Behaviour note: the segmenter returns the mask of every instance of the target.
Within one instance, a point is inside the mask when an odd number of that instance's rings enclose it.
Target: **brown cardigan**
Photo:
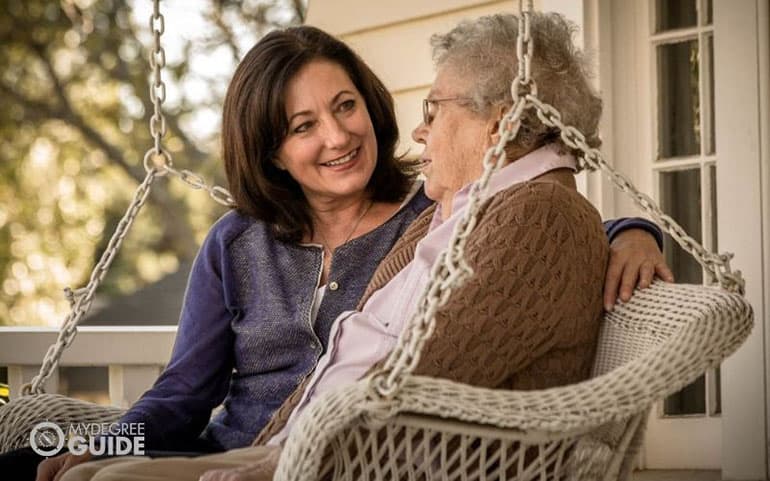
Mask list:
[[[598,213],[577,191],[552,181],[556,177],[547,175],[535,181],[515,185],[493,196],[482,208],[479,222],[466,247],[466,258],[474,273],[438,312],[435,332],[424,346],[415,374],[438,377],[489,388],[536,389],[573,383],[587,378],[593,360],[602,308],[602,290],[609,249]],[[412,259],[417,242],[426,234],[434,209],[430,208],[414,221],[378,268],[359,306],[359,310],[372,293],[380,288]],[[307,382],[307,378],[276,412],[271,420],[255,440],[254,445],[263,444],[280,431],[300,399]]]

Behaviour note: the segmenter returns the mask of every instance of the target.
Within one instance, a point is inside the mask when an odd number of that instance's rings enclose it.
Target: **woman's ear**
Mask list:
[[[286,169],[285,165],[283,163],[280,159],[276,157],[276,158],[273,159],[273,164],[280,170],[285,171]]]
[[[495,105],[490,108],[490,116],[487,125],[487,136],[490,140],[490,146],[495,145],[499,142],[500,138],[499,129],[501,121],[509,109],[505,104],[500,103]]]

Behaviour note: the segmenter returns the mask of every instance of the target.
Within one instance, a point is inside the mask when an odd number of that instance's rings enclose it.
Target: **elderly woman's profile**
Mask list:
[[[203,244],[191,274],[172,359],[158,381],[121,420],[147,423],[148,449],[197,452],[230,451],[193,458],[119,459],[91,462],[69,469],[89,458],[64,455],[41,464],[39,480],[128,479],[270,479],[285,439],[297,415],[323,391],[357,380],[390,352],[428,279],[431,267],[465,208],[468,188],[480,175],[483,152],[496,142],[497,125],[511,104],[510,85],[515,73],[516,16],[498,15],[462,23],[448,33],[432,38],[437,75],[423,106],[423,120],[411,135],[423,148],[418,165],[401,161],[396,151],[398,136],[392,97],[367,65],[344,43],[314,27],[297,27],[268,33],[241,61],[230,85],[223,110],[223,151],[228,182],[238,207],[218,221]],[[466,250],[475,274],[438,313],[438,327],[425,349],[417,372],[495,388],[529,389],[575,382],[587,377],[593,354],[606,283],[613,302],[619,285],[650,284],[653,273],[670,276],[658,248],[660,233],[640,219],[621,219],[602,226],[598,213],[575,189],[576,160],[554,131],[527,114],[521,133],[506,151],[508,163],[490,182],[491,195]],[[589,84],[585,62],[572,43],[573,26],[557,14],[532,16],[533,35],[538,46],[532,63],[541,98],[561,111],[565,122],[579,127],[596,146],[601,103]],[[611,260],[608,281],[609,240],[623,235],[643,239]],[[224,401],[223,410],[210,420],[211,410]],[[417,168],[424,174],[424,185],[416,180]]]

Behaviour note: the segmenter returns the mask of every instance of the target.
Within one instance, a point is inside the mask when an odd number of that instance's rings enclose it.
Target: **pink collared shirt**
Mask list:
[[[441,251],[446,248],[455,226],[466,210],[471,183],[455,194],[452,204],[452,213],[448,219],[442,220],[441,206],[437,206],[427,235],[417,243],[413,260],[384,286],[372,294],[361,311],[345,311],[335,321],[331,330],[329,348],[319,361],[315,371],[300,401],[292,413],[286,425],[268,444],[278,444],[285,439],[299,414],[312,400],[325,391],[351,383],[363,376],[370,367],[382,359],[393,349],[406,321],[416,312],[417,303],[429,280],[431,268]],[[576,169],[575,159],[569,155],[559,156],[556,145],[547,145],[524,156],[500,170],[491,177],[488,186],[489,197],[515,184],[527,181],[553,170],[564,168]]]

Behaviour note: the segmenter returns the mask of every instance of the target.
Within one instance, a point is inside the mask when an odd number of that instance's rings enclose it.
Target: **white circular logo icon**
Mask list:
[[[65,436],[63,430],[56,424],[52,422],[41,422],[34,426],[30,434],[30,445],[34,452],[45,457],[52,456],[58,453],[64,447],[65,441]]]

